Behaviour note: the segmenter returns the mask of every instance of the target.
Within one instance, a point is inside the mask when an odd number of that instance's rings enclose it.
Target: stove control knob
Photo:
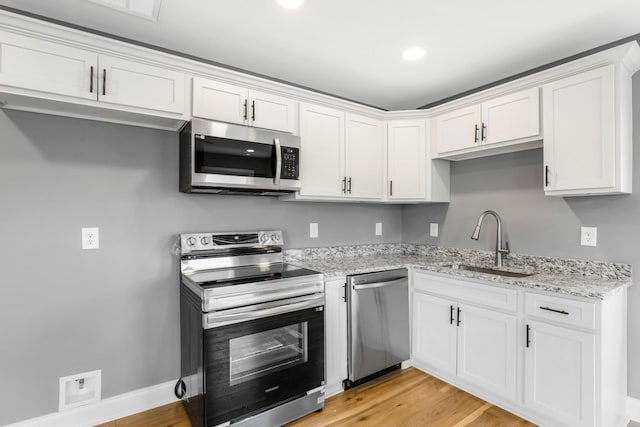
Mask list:
[[[196,239],[194,237],[191,237],[187,238],[186,242],[188,246],[194,246],[196,243]]]
[[[259,242],[263,244],[266,244],[269,240],[269,235],[265,234],[260,234],[259,238]]]
[[[204,246],[208,245],[210,241],[210,238],[206,236],[205,236],[201,238],[201,244]]]
[[[272,235],[271,233],[271,238],[275,243],[276,241],[276,243],[280,241],[280,235],[278,233],[274,233]]]

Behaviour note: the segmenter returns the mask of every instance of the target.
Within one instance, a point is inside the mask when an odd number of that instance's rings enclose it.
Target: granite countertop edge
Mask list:
[[[507,271],[522,271],[534,274],[526,277],[511,277],[449,268],[450,264],[469,264],[484,267],[495,268],[487,258],[457,256],[445,253],[423,254],[419,255],[398,253],[389,255],[367,253],[362,256],[339,256],[307,257],[298,253],[295,257],[288,260],[289,263],[324,273],[325,281],[349,275],[402,268],[411,268],[453,277],[465,278],[490,284],[508,285],[529,289],[599,300],[603,300],[632,285],[631,268],[626,264],[604,263],[593,261],[565,260],[558,258],[554,266],[557,270],[539,270],[527,265],[510,265],[500,268]],[[589,271],[589,263],[599,263],[603,265],[601,275],[595,274],[599,271]],[[580,264],[575,262],[586,263],[586,267],[581,274]],[[566,266],[566,271],[561,270]]]

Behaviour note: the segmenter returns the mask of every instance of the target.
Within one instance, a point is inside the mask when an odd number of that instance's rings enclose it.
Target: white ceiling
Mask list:
[[[85,0],[0,0],[0,4],[207,59],[389,110],[411,109],[640,32],[640,0],[308,0],[298,9],[289,10],[279,7],[274,0],[163,0],[157,21],[129,15]],[[411,63],[402,59],[402,50],[413,45],[423,45],[427,53],[422,59]]]

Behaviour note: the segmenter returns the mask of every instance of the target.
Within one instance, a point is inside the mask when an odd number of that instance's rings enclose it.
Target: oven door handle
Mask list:
[[[280,185],[280,181],[282,166],[282,151],[281,144],[279,138],[274,138],[274,142],[276,154],[276,167],[274,179],[274,185]]]
[[[204,320],[205,324],[203,325],[205,329],[219,327],[232,324],[283,314],[314,307],[321,307],[325,304],[323,294],[315,294],[294,299],[296,302],[263,309],[231,313],[225,313],[221,311],[210,313],[204,316]]]

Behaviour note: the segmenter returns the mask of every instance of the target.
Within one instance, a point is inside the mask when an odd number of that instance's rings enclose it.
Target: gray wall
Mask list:
[[[640,265],[640,73],[634,77],[633,99],[634,145],[634,193],[630,195],[562,198],[558,197],[545,197],[543,191],[543,170],[542,149],[493,157],[451,163],[451,204],[405,206],[403,210],[403,241],[434,244],[452,247],[494,250],[495,240],[495,220],[487,218],[479,241],[472,241],[470,237],[479,215],[486,209],[493,209],[501,215],[512,252],[517,253],[615,261],[631,263],[637,271]],[[640,328],[640,288],[635,273],[635,285],[629,289],[628,316],[628,349],[629,395],[640,399]],[[580,226],[594,226],[598,228],[597,247],[580,247]],[[440,236],[435,238],[428,237],[428,225],[432,221],[440,224]]]
[[[176,133],[21,112],[0,110],[0,264],[3,276],[0,285],[0,376],[4,385],[0,390],[0,425],[58,411],[58,377],[102,368],[104,398],[176,379],[179,375],[179,337],[178,262],[172,250],[177,233],[197,231],[230,231],[260,229],[284,229],[287,247],[300,247],[401,241],[401,206],[281,202],[273,198],[233,196],[188,195],[178,192],[178,149]],[[90,226],[100,227],[100,250],[80,250],[80,228]],[[320,239],[308,239],[308,222],[319,222]],[[374,222],[383,222],[383,237],[374,236]]]

